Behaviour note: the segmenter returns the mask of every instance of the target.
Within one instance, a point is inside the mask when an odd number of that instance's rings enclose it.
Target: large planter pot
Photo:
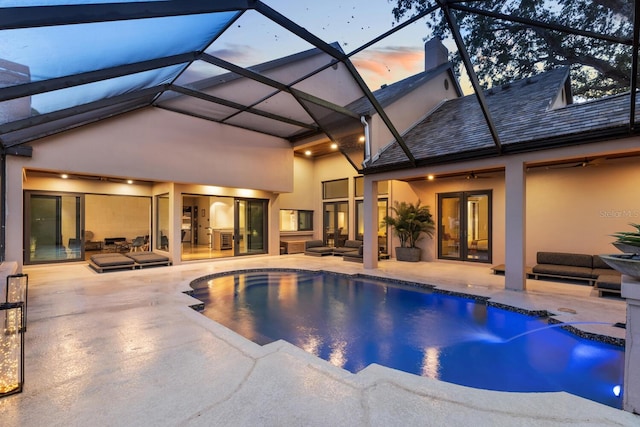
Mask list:
[[[625,253],[636,254],[640,253],[640,248],[639,246],[635,246],[624,243],[618,242],[613,242],[612,245],[622,252]]]
[[[417,262],[420,261],[421,253],[421,249],[416,247],[396,247],[395,249],[396,259],[399,261]]]
[[[620,254],[615,254],[613,255],[599,255],[602,260],[612,268],[623,274],[630,276],[636,279],[640,280],[640,255]]]

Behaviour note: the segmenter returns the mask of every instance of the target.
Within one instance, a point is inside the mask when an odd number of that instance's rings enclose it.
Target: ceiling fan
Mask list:
[[[470,173],[465,176],[465,180],[486,179],[491,178],[491,176],[481,176],[477,174],[473,171],[470,172]]]
[[[606,161],[606,157],[600,157],[591,159],[586,158],[582,161],[575,164],[567,164],[556,167],[556,169],[567,168],[587,167],[594,166],[598,166],[602,164],[602,163]]]

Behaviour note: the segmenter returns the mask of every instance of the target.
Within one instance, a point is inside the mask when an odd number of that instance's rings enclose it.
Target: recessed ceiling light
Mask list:
[[[306,150],[304,154],[307,156],[309,156],[313,153],[309,150]]]
[[[66,174],[61,174],[61,178],[63,179],[67,179],[68,177],[68,175]]]
[[[435,179],[434,175],[431,175],[431,174],[427,176],[427,179],[430,180],[430,181]]]
[[[331,145],[331,149],[336,149],[338,148],[338,144],[336,143],[332,143]]]
[[[364,136],[360,136],[359,138],[359,142],[363,142],[365,141],[365,137]]]
[[[127,181],[128,184],[133,184],[133,180],[130,179],[128,180]]]

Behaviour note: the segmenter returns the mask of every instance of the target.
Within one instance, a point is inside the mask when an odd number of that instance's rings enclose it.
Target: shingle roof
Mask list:
[[[374,91],[373,94],[381,106],[386,107],[408,93],[446,71],[453,73],[451,63],[446,63],[431,70],[419,73],[399,81],[392,84],[386,85]],[[377,113],[366,97],[363,97],[346,106],[346,108],[361,115],[371,115]],[[460,95],[461,93],[460,87],[456,87]]]
[[[569,68],[560,68],[484,91],[487,104],[503,147],[507,151],[511,148],[541,140],[579,134],[628,125],[629,117],[629,95],[612,96],[595,101],[569,105],[558,109],[549,109],[569,79]],[[424,160],[473,151],[495,149],[495,155],[499,154],[475,94],[444,102],[436,111],[403,135],[405,143],[417,160]],[[386,167],[407,163],[407,158],[397,142],[393,142],[381,152],[368,168]]]

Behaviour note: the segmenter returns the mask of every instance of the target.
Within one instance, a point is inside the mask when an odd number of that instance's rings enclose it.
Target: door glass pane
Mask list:
[[[466,202],[467,214],[467,259],[488,261],[489,251],[489,197],[485,194],[479,194],[477,195],[469,195]]]
[[[440,209],[441,214],[440,221],[440,231],[439,235],[440,253],[442,258],[460,258],[460,196],[444,196],[441,198]]]
[[[325,203],[324,206],[323,223],[324,237],[324,241],[325,245],[333,247],[335,239],[334,238],[335,228],[336,230],[335,213],[336,207],[334,203]]]
[[[267,212],[266,202],[262,200],[244,200],[240,199],[236,201],[236,226],[235,233],[236,255],[265,253],[267,248],[266,239],[266,210]]]
[[[349,222],[348,211],[348,202],[330,202],[324,204],[324,229],[325,243],[329,246],[342,247],[348,237],[349,231],[348,226]]]
[[[247,253],[261,253],[265,251],[265,236],[264,211],[263,201],[247,201],[247,214],[246,216],[248,233],[247,234]]]
[[[364,204],[362,200],[358,200],[356,203],[356,240],[363,240],[364,232],[364,215],[363,208]]]
[[[377,203],[377,216],[378,220],[377,237],[378,252],[382,254],[387,254],[387,232],[388,226],[381,220],[387,215],[388,203],[388,199],[379,199]],[[364,222],[363,201],[356,201],[356,240],[363,240],[364,232]]]
[[[28,252],[25,262],[30,263],[61,261],[72,261],[82,259],[82,243],[80,237],[80,196],[40,195],[30,195],[29,213],[30,234],[28,238]]]
[[[169,250],[169,214],[170,210],[169,201],[169,194],[164,194],[156,197],[157,215],[156,223],[155,248],[161,250]]]
[[[387,215],[388,209],[388,199],[379,199],[378,202],[378,249],[380,254],[388,254],[388,249],[387,245],[388,237],[388,226],[381,220]]]

